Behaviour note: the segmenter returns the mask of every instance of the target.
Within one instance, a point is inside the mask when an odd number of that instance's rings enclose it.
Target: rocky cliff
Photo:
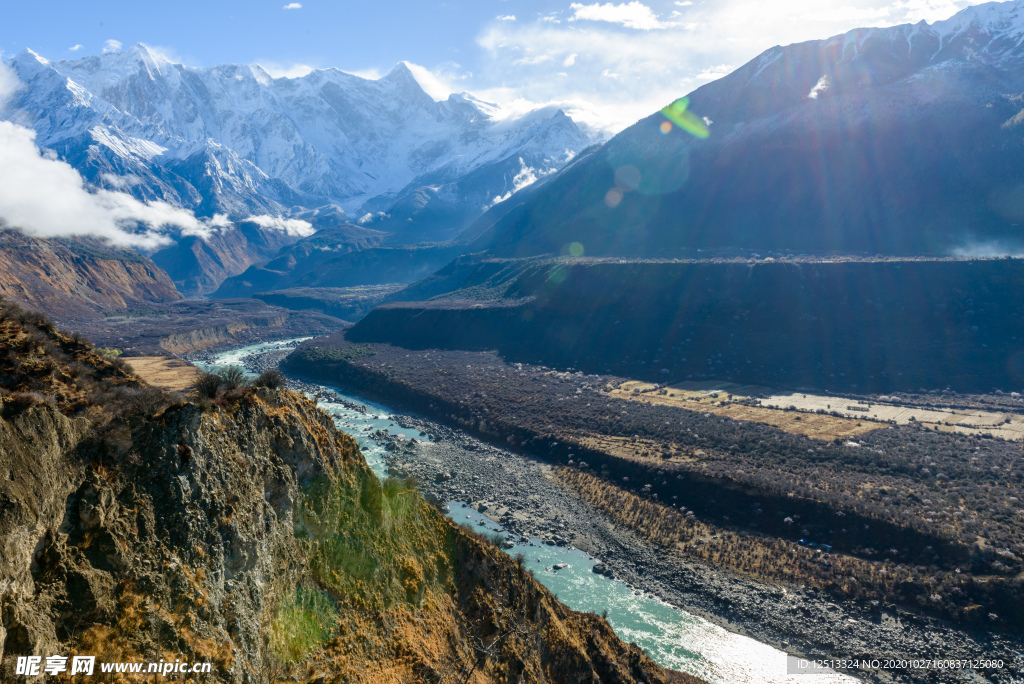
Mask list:
[[[286,390],[243,387],[197,403],[145,386],[122,364],[99,357],[84,340],[59,333],[46,319],[5,305],[0,317],[0,555],[0,679],[12,678],[17,656],[94,655],[97,675],[105,663],[210,663],[212,672],[201,681],[246,682],[297,681],[578,682],[697,681],[659,668],[635,646],[622,645],[600,617],[569,611],[499,549],[449,523],[403,482],[376,480],[355,445],[311,402]]]

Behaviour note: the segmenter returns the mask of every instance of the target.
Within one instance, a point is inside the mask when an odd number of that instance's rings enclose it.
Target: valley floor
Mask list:
[[[868,657],[937,658],[1001,657],[1007,661],[1006,670],[991,673],[990,681],[1012,681],[1021,664],[1015,657],[1024,651],[1024,639],[1004,633],[965,629],[888,604],[882,606],[845,601],[838,602],[816,589],[761,581],[687,558],[682,553],[653,543],[584,501],[576,491],[566,486],[561,467],[481,441],[461,430],[418,416],[397,416],[399,424],[431,435],[432,441],[404,440],[383,433],[376,437],[389,447],[388,467],[393,474],[416,476],[424,493],[440,500],[469,501],[511,533],[578,547],[601,560],[609,572],[630,584],[735,632],[745,634],[795,655],[834,658]],[[945,682],[977,681],[964,672],[907,671],[859,673],[870,681]],[[277,365],[284,353],[276,352],[247,360],[253,371]],[[299,384],[308,391],[324,391],[322,386]]]

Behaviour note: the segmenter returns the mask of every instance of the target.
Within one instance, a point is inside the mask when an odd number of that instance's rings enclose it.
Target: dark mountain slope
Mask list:
[[[1005,2],[973,7],[944,22],[858,30],[830,39],[773,48],[731,74],[691,93],[689,111],[711,122],[707,141],[692,137],[655,114],[618,135],[596,153],[563,170],[522,207],[503,218],[473,246],[507,256],[568,252],[572,242],[580,243],[586,255],[694,256],[696,248],[720,252],[786,250],[814,253],[948,254],[958,250],[1023,248],[1024,200],[1024,143],[1021,134],[1024,53],[1018,46],[1024,33],[1022,2]]]
[[[171,246],[156,252],[152,259],[167,271],[180,291],[186,295],[197,296],[212,292],[227,278],[243,271],[251,265],[272,258],[282,248],[294,243],[300,237],[280,230],[264,228],[254,222],[243,222],[215,232],[206,238],[195,236],[183,236]]]
[[[1024,261],[1017,259],[955,260],[886,260],[681,262],[578,259],[484,260],[477,263],[466,257],[409,289],[419,298],[434,301],[407,302],[399,292],[358,322],[346,335],[353,342],[387,342],[409,348],[498,350],[506,359],[624,375],[653,381],[730,380],[779,387],[814,387],[842,391],[887,391],[952,388],[958,391],[1019,391],[1024,384],[1024,328],[1020,316]]]
[[[317,268],[323,263],[339,255],[379,246],[383,241],[385,233],[349,224],[322,229],[314,234],[282,249],[271,259],[265,263],[251,266],[240,274],[226,279],[212,296],[221,298],[249,296],[256,292],[288,288],[296,279]]]

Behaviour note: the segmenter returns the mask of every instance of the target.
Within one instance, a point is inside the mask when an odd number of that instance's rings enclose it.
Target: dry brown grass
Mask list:
[[[573,490],[589,503],[607,514],[617,523],[638,533],[651,543],[675,550],[686,557],[760,579],[791,584],[805,583],[822,586],[832,581],[835,575],[852,575],[876,583],[884,564],[839,554],[826,555],[821,552],[789,541],[734,532],[699,521],[674,508],[644,499],[596,476],[573,469],[561,469],[557,474],[556,479]],[[891,574],[896,566],[890,564],[885,574]]]
[[[125,357],[124,361],[129,364],[134,372],[148,384],[170,391],[183,391],[191,387],[203,372],[185,361],[163,357]]]
[[[981,435],[988,434],[1009,440],[1024,441],[1024,415],[973,408],[960,409],[860,400],[801,392],[778,393],[766,387],[708,382],[685,382],[662,388],[650,383],[638,381],[628,381],[610,389],[608,396],[710,413],[745,421],[763,423],[791,433],[826,440],[841,438],[845,439],[877,429],[889,423],[902,424],[916,423],[930,426],[941,431]],[[760,397],[758,406],[748,406],[742,402],[753,397]]]

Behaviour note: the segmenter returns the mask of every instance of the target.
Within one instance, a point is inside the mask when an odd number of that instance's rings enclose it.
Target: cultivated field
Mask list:
[[[856,401],[843,398],[800,393],[771,394],[761,401],[762,406],[781,408],[795,406],[798,411],[835,411],[844,416],[860,418],[866,421],[895,422],[899,424],[919,423],[945,431],[967,434],[988,434],[1010,440],[1024,440],[1024,415],[976,409],[957,410],[945,408],[923,407],[913,405]]]
[[[762,423],[787,432],[824,440],[848,438],[878,429],[880,425],[876,422],[811,413],[789,411],[737,403],[763,393],[764,388],[723,384],[706,387],[700,387],[711,383],[685,383],[659,390],[655,384],[633,381],[623,383],[608,393],[617,398],[704,412],[743,421]]]
[[[185,361],[163,357],[127,357],[123,360],[130,365],[133,371],[147,383],[156,387],[172,391],[183,391],[189,388],[194,384],[201,373],[199,369]]]
[[[964,409],[925,407],[907,403],[878,402],[799,392],[777,393],[766,387],[707,382],[686,382],[664,387],[647,382],[629,381],[616,386],[607,393],[616,398],[702,411],[739,420],[763,423],[793,434],[799,434],[819,439],[849,438],[881,428],[885,424],[917,424],[939,430],[967,434],[987,434],[1007,440],[1024,440],[1024,415],[972,408]]]

